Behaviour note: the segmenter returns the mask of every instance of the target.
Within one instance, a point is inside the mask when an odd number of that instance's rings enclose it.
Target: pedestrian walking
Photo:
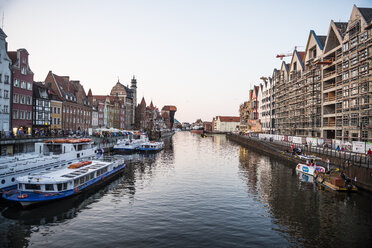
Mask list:
[[[330,161],[331,160],[327,159],[327,171],[330,171]]]

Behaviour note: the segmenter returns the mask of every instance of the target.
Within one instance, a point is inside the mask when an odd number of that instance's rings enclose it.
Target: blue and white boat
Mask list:
[[[16,178],[22,176],[41,171],[49,168],[60,167],[62,164],[92,157],[103,154],[98,152],[96,147],[91,139],[72,139],[63,139],[49,140],[42,142],[35,143],[35,152],[22,154],[14,156],[8,156],[0,157],[0,194],[4,191],[16,188]]]
[[[149,141],[140,145],[137,149],[138,150],[142,152],[156,152],[162,150],[164,147],[164,142],[160,141],[160,142]]]
[[[127,137],[129,138],[118,140],[117,144],[113,147],[114,152],[115,151],[130,152],[135,152],[139,146],[143,144],[144,143],[149,141],[148,137],[145,133],[139,132],[133,132]]]
[[[83,161],[75,163],[70,163],[60,168],[53,168],[17,178],[18,185],[17,189],[6,192],[3,193],[3,198],[7,200],[20,203],[24,207],[35,204],[45,203],[46,202],[65,198],[82,192],[95,187],[109,180],[124,169],[126,165],[125,165],[123,160],[118,160],[110,162],[106,162],[101,160],[95,160],[91,161]]]
[[[311,176],[315,176],[317,171],[321,173],[325,173],[325,168],[321,166],[318,166],[316,163],[317,160],[320,160],[320,158],[312,156],[308,156],[300,155],[299,158],[302,159],[306,160],[306,162],[305,164],[301,163],[297,164],[296,169],[296,170],[300,172]]]

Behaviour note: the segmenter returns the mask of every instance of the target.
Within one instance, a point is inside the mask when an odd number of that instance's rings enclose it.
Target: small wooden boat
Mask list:
[[[352,184],[350,179],[346,179],[346,180],[340,177],[340,173],[338,172],[333,172],[329,174],[322,173],[318,173],[316,176],[316,182],[332,190],[344,192],[357,192],[357,188],[356,186]]]

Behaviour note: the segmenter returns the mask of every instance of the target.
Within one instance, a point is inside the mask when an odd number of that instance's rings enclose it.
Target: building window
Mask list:
[[[357,36],[355,37],[354,38],[350,40],[350,47],[353,47],[357,45],[358,43],[358,37]]]
[[[22,81],[21,82],[21,87],[22,89],[26,89],[26,82]]]
[[[9,110],[8,105],[4,105],[3,112],[4,113],[8,113]]]
[[[344,72],[343,75],[343,80],[345,80],[349,79],[349,72],[347,71],[348,72]]]
[[[7,99],[9,98],[9,91],[8,90],[4,90],[4,98]]]
[[[26,104],[28,105],[32,105],[32,101],[30,96],[27,96],[27,99]]]
[[[9,77],[10,76],[6,75],[4,77],[4,82],[5,84],[9,84]]]
[[[18,110],[13,110],[13,119],[18,119]]]
[[[32,83],[27,83],[27,89],[31,91],[32,91]]]
[[[54,112],[52,113],[56,114],[57,110],[56,112],[56,107],[53,108]]]
[[[26,69],[27,68],[23,67],[21,69],[21,74],[26,75],[27,74]]]
[[[18,103],[19,101],[19,95],[17,94],[13,94],[13,103]]]
[[[25,104],[25,96],[24,95],[20,95],[20,104]]]
[[[60,114],[60,108],[58,108],[58,114]]]
[[[60,118],[57,119],[57,124],[60,125]]]
[[[19,80],[18,79],[14,79],[14,87],[19,87]]]
[[[343,51],[347,51],[349,48],[349,43],[347,42],[348,43],[344,43],[343,46]]]
[[[52,123],[57,124],[56,118],[54,118],[54,122]]]
[[[25,119],[25,111],[20,111],[20,114],[19,119],[23,119],[21,120]]]
[[[31,120],[31,112],[27,112],[27,120]]]
[[[365,32],[361,34],[360,39],[361,43],[362,42],[366,40],[367,40],[368,34],[366,30]]]
[[[358,69],[355,69],[351,71],[351,78],[357,77],[358,75]]]
[[[358,54],[356,53],[351,56],[350,61],[351,65],[354,65],[358,63]]]
[[[366,74],[368,73],[368,66],[369,64],[368,63],[364,63],[364,64],[360,66],[360,74],[363,74],[361,75]]]

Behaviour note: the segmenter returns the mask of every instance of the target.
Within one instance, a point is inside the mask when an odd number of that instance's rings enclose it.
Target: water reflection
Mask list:
[[[260,196],[256,200],[266,202],[268,207],[268,212],[272,217],[272,222],[278,226],[278,229],[273,229],[280,232],[293,246],[318,247],[336,247],[334,246],[349,247],[364,246],[370,244],[372,229],[370,224],[372,223],[371,215],[372,203],[370,194],[348,194],[319,189],[313,181],[313,178],[303,174],[294,173],[295,170],[290,166],[273,161],[270,158],[261,156],[244,148],[240,147],[239,151],[240,175],[247,185],[248,193]]]

